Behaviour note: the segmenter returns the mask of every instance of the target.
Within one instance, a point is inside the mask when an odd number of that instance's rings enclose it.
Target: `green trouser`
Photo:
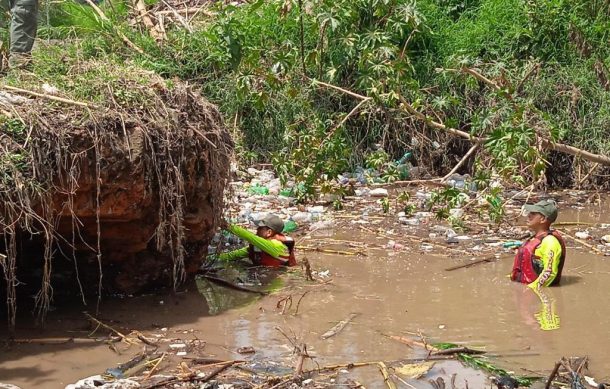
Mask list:
[[[1,0],[2,8],[6,10],[10,10],[11,16],[11,20],[9,29],[10,33],[10,53],[27,54],[31,52],[37,32],[38,0]]]

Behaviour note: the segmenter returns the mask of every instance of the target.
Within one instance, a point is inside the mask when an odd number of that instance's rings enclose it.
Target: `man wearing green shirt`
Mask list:
[[[234,225],[229,226],[228,231],[249,242],[248,246],[226,253],[219,254],[218,258],[223,261],[230,261],[248,257],[254,265],[272,267],[293,266],[297,264],[294,253],[294,249],[295,243],[293,239],[282,234],[284,227],[284,223],[277,215],[269,214],[256,223],[257,227],[256,235],[244,228]]]

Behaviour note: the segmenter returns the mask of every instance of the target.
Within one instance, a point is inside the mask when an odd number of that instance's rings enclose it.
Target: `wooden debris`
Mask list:
[[[381,372],[384,379],[385,384],[387,385],[389,389],[397,389],[395,384],[392,380],[389,374],[387,367],[384,362],[378,362],[378,366]]]
[[[583,240],[573,236],[562,230],[561,233],[562,235],[567,237],[581,244],[586,247],[587,247],[596,253],[601,255],[605,255],[605,253],[596,247],[588,243]]]
[[[26,94],[37,97],[45,98],[46,99],[64,103],[83,107],[88,108],[92,108],[95,106],[93,104],[78,101],[60,97],[55,95],[45,94],[33,91],[11,86],[7,85],[0,85],[1,88],[15,92]]]
[[[556,376],[561,365],[561,361],[557,361],[554,367],[554,368],[549,376],[545,385],[545,389],[550,389],[551,385],[552,382],[555,377]]]
[[[240,291],[245,292],[263,295],[268,295],[270,292],[256,290],[240,286],[232,283],[223,279],[212,276],[205,274],[200,275],[200,276],[213,282],[219,285],[232,289]]]
[[[409,338],[398,336],[381,334],[393,340],[397,341],[406,345],[410,347],[420,347],[429,351],[435,352],[437,351],[441,351],[441,350],[435,347],[423,342],[417,341]]]
[[[432,352],[431,355],[447,355],[462,354],[479,355],[487,353],[484,351],[471,349],[467,347],[456,347],[452,348],[444,349]]]
[[[352,313],[346,319],[341,321],[329,330],[323,334],[321,336],[322,339],[327,339],[331,337],[336,335],[344,329],[358,314],[354,313]]]
[[[133,0],[133,4],[139,15],[144,25],[153,39],[157,42],[163,41],[166,37],[164,33],[160,31],[151,18],[145,4],[143,0]]]
[[[296,349],[296,351],[298,354],[298,358],[295,367],[294,377],[299,377],[302,375],[304,362],[306,358],[309,358],[309,354],[307,352],[307,348],[305,343],[301,343]]]
[[[312,251],[331,254],[348,255],[367,255],[363,252],[345,251],[328,249],[324,249],[319,247],[305,246],[297,246],[297,249],[307,251]]]
[[[306,278],[307,281],[314,281],[314,279],[312,273],[311,266],[307,257],[304,257],[302,261],[302,267],[304,271]]]
[[[490,257],[488,258],[484,258],[466,263],[464,264],[453,266],[445,269],[445,271],[451,271],[463,268],[471,267],[472,266],[483,263],[492,262],[493,262],[499,259],[495,257]]]
[[[137,342],[136,342],[110,326],[103,323],[89,314],[90,313],[85,313],[85,316],[87,316],[87,318],[95,323],[99,326],[103,327],[118,335],[121,339],[122,340],[129,344],[137,344]]]

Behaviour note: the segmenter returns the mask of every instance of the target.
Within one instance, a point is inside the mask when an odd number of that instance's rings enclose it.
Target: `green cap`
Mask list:
[[[549,220],[554,223],[557,218],[558,212],[557,203],[553,200],[542,200],[532,205],[525,205],[524,208],[528,213],[539,213],[545,216]]]
[[[282,233],[284,227],[284,223],[280,217],[274,214],[268,214],[255,224],[258,227],[267,227],[271,229],[277,233]]]

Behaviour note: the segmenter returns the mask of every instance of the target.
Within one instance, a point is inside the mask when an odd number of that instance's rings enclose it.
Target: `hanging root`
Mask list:
[[[74,80],[84,79],[95,103],[85,107],[37,97],[20,104],[0,107],[0,223],[4,238],[0,247],[0,266],[3,272],[10,329],[15,327],[19,266],[35,266],[43,269],[35,302],[39,317],[42,321],[53,298],[53,275],[58,256],[71,257],[83,303],[89,286],[95,284],[98,302],[105,288],[116,288],[119,284],[130,293],[150,283],[161,281],[176,288],[200,265],[214,230],[220,224],[224,189],[228,176],[233,143],[217,110],[187,86],[174,81],[170,87],[158,76],[135,68],[81,60],[71,65],[70,73],[56,80],[68,100],[86,101]],[[21,88],[35,91],[38,87],[36,79],[23,75]],[[121,265],[116,277],[108,276],[105,264],[110,260]],[[23,250],[29,250],[38,245],[35,256],[28,255],[25,263]],[[95,262],[95,271],[89,266]]]

